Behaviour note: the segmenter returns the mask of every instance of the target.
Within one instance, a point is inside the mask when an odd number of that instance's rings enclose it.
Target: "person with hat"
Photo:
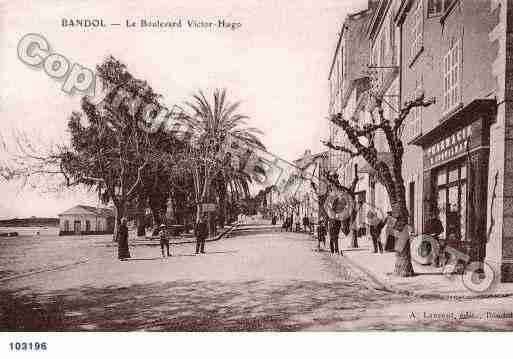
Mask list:
[[[387,221],[379,219],[377,215],[374,211],[370,210],[367,214],[367,218],[369,222],[370,233],[374,249],[374,253],[379,253],[383,254],[383,246],[379,238],[382,230]]]
[[[123,217],[121,220],[121,223],[118,229],[117,235],[118,245],[118,258],[122,261],[126,260],[126,259],[130,258],[129,246],[128,241],[128,236],[129,236],[127,224],[127,219]]]
[[[395,238],[392,234],[388,234],[386,239],[385,246],[385,251],[390,252],[394,252],[395,250]],[[395,219],[393,216],[392,210],[387,212],[387,217],[386,221],[390,221],[393,223],[395,223]]]
[[[162,257],[165,257],[164,247],[166,247],[168,257],[170,256],[169,239],[166,232],[166,226],[165,224],[161,224],[159,228],[160,245],[162,253]]]
[[[326,245],[327,225],[327,221],[323,218],[322,217],[319,221],[318,228],[318,249],[320,252],[321,248],[321,244],[322,242],[324,248]]]
[[[202,253],[203,255],[205,252],[205,241],[208,236],[209,230],[208,232],[207,218],[207,214],[203,213],[200,217],[195,229],[196,243],[196,254]]]

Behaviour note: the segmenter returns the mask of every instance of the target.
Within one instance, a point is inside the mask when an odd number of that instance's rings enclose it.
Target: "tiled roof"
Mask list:
[[[83,205],[78,205],[62,213],[63,214],[73,214],[74,210],[79,210],[81,209],[96,215],[104,217],[114,217],[115,215],[113,210],[108,208],[100,208],[91,206]]]

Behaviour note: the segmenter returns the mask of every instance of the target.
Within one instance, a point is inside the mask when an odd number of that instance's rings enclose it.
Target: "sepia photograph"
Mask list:
[[[22,0],[0,2],[0,330],[7,356],[21,352],[45,352],[51,345],[41,332],[173,332],[202,333],[279,332],[374,333],[401,332],[509,332],[513,330],[513,106],[508,107],[513,96],[513,3],[505,0],[269,0],[175,1]],[[12,334],[32,333],[30,341]]]

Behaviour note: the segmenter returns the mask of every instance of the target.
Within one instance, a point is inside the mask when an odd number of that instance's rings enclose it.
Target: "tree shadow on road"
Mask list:
[[[274,282],[257,280],[239,282],[203,281],[175,281],[163,283],[135,284],[127,287],[111,286],[100,288],[84,286],[62,291],[55,291],[28,295],[21,292],[0,292],[0,330],[33,331],[120,331],[141,330],[164,331],[292,331],[301,330],[321,323],[325,325],[339,321],[356,319],[365,307],[378,305],[391,298],[388,294],[368,290],[355,283],[344,282],[332,283],[305,281]]]

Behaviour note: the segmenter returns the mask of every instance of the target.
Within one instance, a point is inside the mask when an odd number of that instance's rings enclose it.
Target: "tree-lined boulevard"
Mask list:
[[[108,239],[94,243],[93,239],[74,240],[74,251],[69,251],[69,245],[59,252],[63,256],[73,257],[72,253],[82,252],[89,261],[61,270],[48,271],[3,282],[1,291],[0,326],[3,330],[65,330],[151,330],[187,331],[336,330],[476,330],[483,329],[498,330],[511,329],[513,319],[459,318],[461,312],[498,313],[511,311],[513,298],[496,298],[473,300],[425,300],[414,297],[375,289],[341,256],[334,256],[325,251],[318,252],[315,238],[305,233],[281,232],[267,221],[259,220],[240,225],[229,237],[208,244],[206,255],[193,255],[193,244],[172,246],[172,257],[161,259],[158,247],[144,246],[131,247],[133,259],[121,262],[111,260],[117,248],[108,246]],[[43,261],[46,254],[41,248],[49,245],[35,242],[24,249],[33,253],[32,260]],[[63,243],[54,242],[54,249]]]

